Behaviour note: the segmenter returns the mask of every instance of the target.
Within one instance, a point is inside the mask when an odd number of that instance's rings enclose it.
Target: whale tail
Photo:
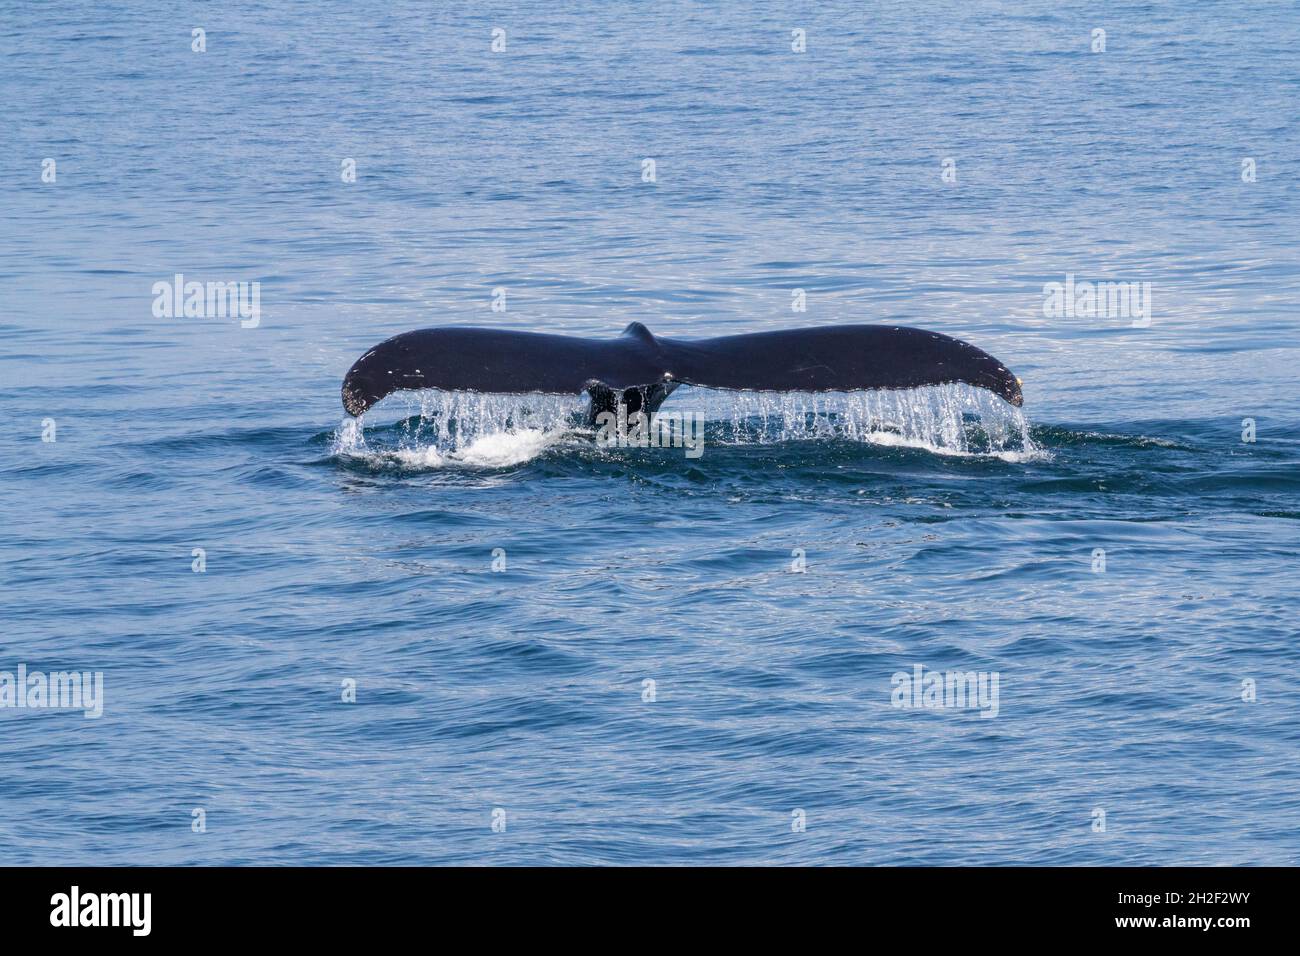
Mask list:
[[[343,406],[356,417],[396,390],[429,388],[504,393],[590,394],[592,417],[623,402],[632,411],[654,412],[680,383],[722,389],[766,391],[845,391],[869,389],[902,389],[959,382],[990,390],[1016,407],[1023,403],[1020,380],[998,360],[969,343],[938,333],[900,326],[848,325],[753,333],[692,340],[660,338],[635,321],[617,338],[604,340],[540,333],[464,327],[429,328],[400,334],[367,351],[349,370],[342,385]]]

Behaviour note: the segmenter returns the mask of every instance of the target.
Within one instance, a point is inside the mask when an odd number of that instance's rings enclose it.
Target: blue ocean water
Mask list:
[[[1297,207],[1300,18],[1291,3],[565,4],[289,3],[0,4],[0,203],[2,672],[103,672],[103,713],[0,707],[0,863],[1295,864],[1300,853],[1297,531],[1300,453]],[[339,382],[354,358],[392,333],[446,323],[613,336],[633,319],[678,338],[848,322],[897,322],[957,335],[998,356],[1025,381],[1024,437],[1009,407],[997,443],[946,394],[893,397],[943,421],[920,430],[871,414],[837,435],[846,413],[682,389],[664,406],[711,414],[704,451],[599,448],[553,413],[545,429],[493,432],[500,404],[457,412],[473,440],[448,446],[448,408],[437,395],[389,398],[355,435],[340,424]],[[155,282],[260,282],[260,321],[155,316]],[[1044,286],[1067,279],[1150,284],[1150,324],[1111,315],[1046,316]],[[916,670],[997,675],[997,709],[898,707],[898,680]]]

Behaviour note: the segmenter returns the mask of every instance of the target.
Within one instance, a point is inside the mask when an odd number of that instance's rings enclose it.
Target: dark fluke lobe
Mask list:
[[[394,390],[430,388],[484,392],[577,394],[587,390],[595,398],[616,391],[636,390],[649,412],[678,384],[753,391],[844,391],[866,389],[903,389],[960,382],[989,390],[1017,407],[1023,402],[1019,380],[999,360],[970,344],[939,333],[900,326],[847,325],[753,333],[692,340],[660,338],[635,321],[617,338],[601,340],[551,334],[466,327],[430,328],[403,333],[381,343],[357,360],[345,377],[341,393],[345,410],[357,417]]]

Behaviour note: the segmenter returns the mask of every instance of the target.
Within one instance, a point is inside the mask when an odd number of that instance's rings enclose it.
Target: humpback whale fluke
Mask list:
[[[642,408],[652,413],[679,384],[738,390],[811,392],[909,388],[960,382],[989,390],[1017,407],[1023,403],[1020,381],[999,360],[970,344],[939,333],[907,327],[874,325],[845,325],[741,334],[694,340],[659,338],[638,322],[631,323],[617,339],[595,340],[563,335],[469,327],[428,328],[400,334],[379,344],[359,358],[347,372],[342,387],[343,406],[356,417],[395,390],[429,388],[501,393],[590,394],[593,415],[622,401],[632,412]]]

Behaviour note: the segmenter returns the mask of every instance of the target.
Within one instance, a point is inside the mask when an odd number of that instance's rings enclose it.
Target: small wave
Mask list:
[[[911,437],[890,431],[874,431],[866,434],[863,440],[872,444],[889,447],[901,447],[918,449],[945,456],[958,457],[993,458],[1012,463],[1048,460],[1051,456],[1047,450],[1029,440],[1024,448],[1017,450],[1002,449],[981,451],[964,450],[937,445],[923,439]]]

